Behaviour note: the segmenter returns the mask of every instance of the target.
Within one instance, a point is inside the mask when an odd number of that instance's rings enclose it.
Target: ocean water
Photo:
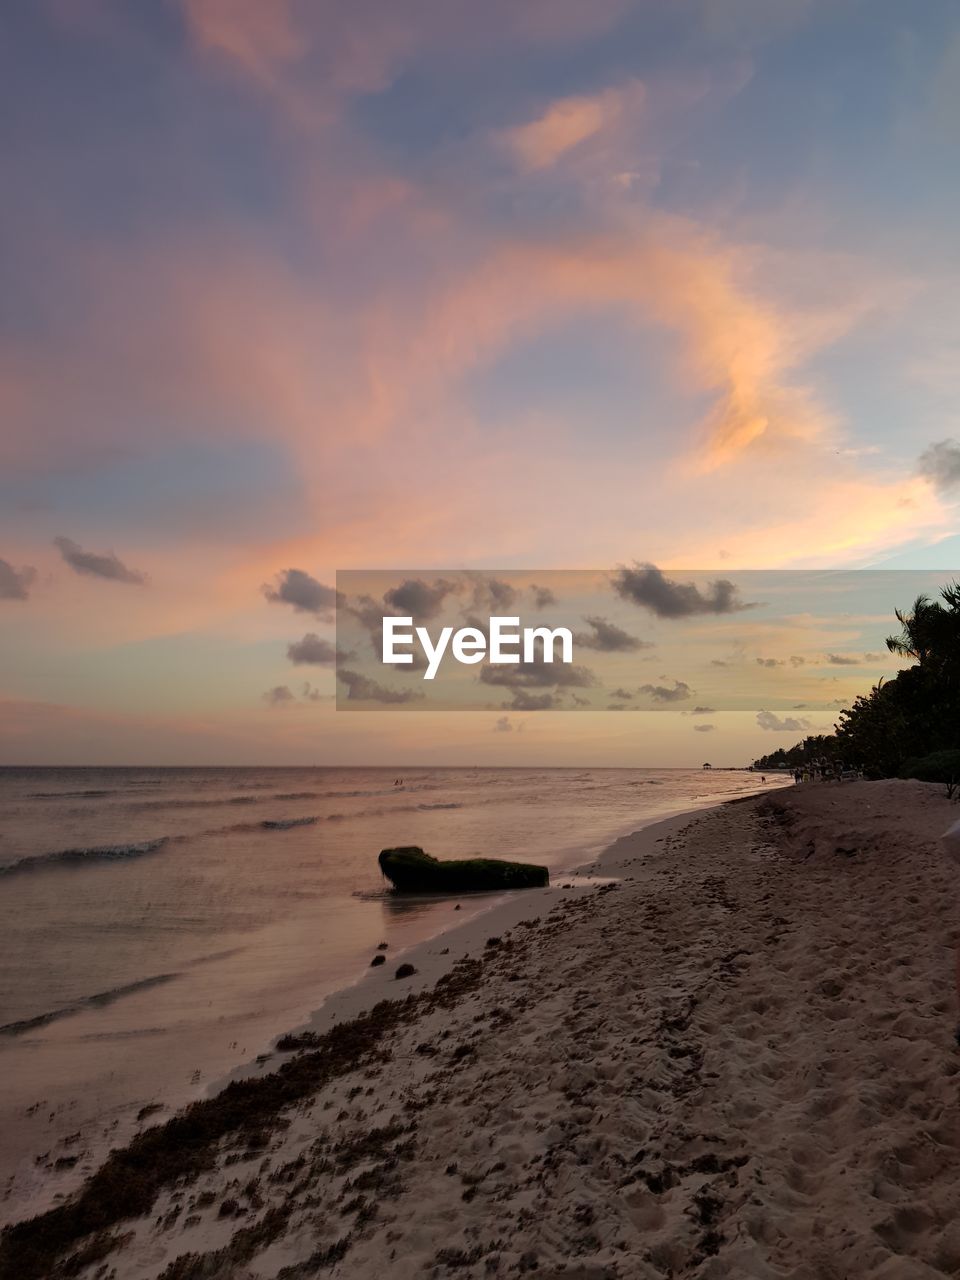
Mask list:
[[[332,991],[362,977],[379,942],[389,942],[389,957],[465,918],[451,899],[409,899],[393,894],[380,876],[375,855],[386,845],[416,844],[440,856],[488,855],[546,863],[556,874],[588,860],[619,835],[678,812],[759,789],[759,777],[742,771],[583,769],[416,769],[404,771],[348,768],[47,769],[5,768],[0,772],[0,1126],[6,1135],[0,1160],[0,1208],[7,1219],[29,1206],[55,1176],[68,1188],[112,1135],[124,1136],[142,1106],[180,1104],[237,1064],[267,1049],[272,1037],[302,1021]],[[467,914],[491,904],[479,896],[462,903]]]

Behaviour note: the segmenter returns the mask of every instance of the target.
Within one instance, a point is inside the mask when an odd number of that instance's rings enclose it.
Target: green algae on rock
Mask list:
[[[475,892],[540,887],[549,885],[549,873],[546,867],[536,865],[485,858],[475,858],[460,860],[439,860],[415,846],[384,849],[378,856],[381,871],[396,889],[406,892]]]

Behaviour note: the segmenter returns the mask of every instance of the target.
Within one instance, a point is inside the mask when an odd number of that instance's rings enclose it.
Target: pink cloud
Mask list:
[[[646,97],[645,87],[638,81],[631,81],[627,85],[609,89],[595,95],[562,98],[552,102],[537,119],[502,131],[499,136],[500,140],[514,155],[522,167],[533,170],[548,168],[581,143],[615,127],[625,116],[641,109]]]

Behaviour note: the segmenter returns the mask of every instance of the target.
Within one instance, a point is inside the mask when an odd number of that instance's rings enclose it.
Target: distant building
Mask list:
[[[703,770],[709,770],[713,767],[712,766],[709,762],[703,764],[703,767],[702,765]]]

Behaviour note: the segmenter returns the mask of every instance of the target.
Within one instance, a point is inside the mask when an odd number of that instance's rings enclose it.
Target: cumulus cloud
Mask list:
[[[146,575],[136,570],[128,568],[111,552],[100,554],[85,551],[76,543],[67,537],[59,536],[53,539],[65,562],[77,573],[129,584],[142,585],[146,583]]]
[[[0,600],[26,600],[29,594],[29,590],[36,578],[36,571],[33,567],[24,566],[18,570],[5,560],[0,557]]]
[[[415,623],[422,623],[435,617],[440,611],[446,598],[458,590],[457,584],[444,579],[439,579],[432,583],[425,582],[421,579],[407,579],[398,586],[385,592],[383,598],[385,603],[395,616],[411,616]]]
[[[766,668],[773,668],[784,665],[784,661],[769,657],[771,658],[757,657],[755,662],[759,665]]]
[[[646,684],[640,686],[639,692],[648,696],[654,701],[663,704],[679,702],[690,698],[692,691],[687,683],[675,680],[672,688],[660,685]]]
[[[376,681],[359,673],[348,670],[339,670],[336,678],[347,688],[346,699],[354,701],[371,701],[387,704],[398,704],[423,699],[424,694],[418,691],[410,690],[399,691],[390,689]]]
[[[261,590],[268,602],[290,604],[296,612],[310,613],[322,618],[329,620],[337,600],[337,592],[332,588],[324,585],[305,571],[295,568],[280,571],[273,584],[264,584]]]
[[[960,442],[949,438],[931,444],[919,457],[917,468],[919,474],[941,492],[948,492],[960,486]]]
[[[760,710],[756,716],[756,722],[761,729],[779,732],[800,732],[810,728],[810,722],[805,719],[792,717],[780,718],[770,711]]]
[[[482,683],[494,686],[519,688],[550,687],[591,687],[597,683],[595,674],[580,664],[552,663],[534,661],[494,665],[486,665],[481,669],[480,678]]]
[[[503,615],[517,600],[518,590],[510,584],[494,577],[477,574],[471,575],[472,601],[474,609],[484,610],[491,615]]]
[[[622,701],[632,700],[633,696],[632,692],[623,688],[618,688],[612,691],[611,695],[614,699],[618,699]]]
[[[298,641],[291,643],[287,649],[287,657],[293,664],[332,665],[338,661],[349,660],[353,655],[340,649],[329,641],[309,631]]]
[[[694,730],[701,733],[712,732],[715,730],[715,726],[710,723],[706,723],[702,724],[694,725]]]
[[[309,682],[304,682],[299,688],[299,697],[286,685],[277,685],[263,694],[263,699],[271,706],[280,707],[295,704],[299,701],[305,703],[316,703],[333,700],[333,695],[329,693],[324,693]]]
[[[599,616],[586,616],[584,620],[592,630],[586,633],[581,632],[574,635],[574,643],[581,647],[606,652],[626,652],[655,647],[650,643],[633,636],[618,626]]]
[[[494,732],[512,732],[515,728],[507,715],[503,715],[497,719],[494,725]]]
[[[277,685],[263,694],[264,701],[273,706],[283,706],[295,701],[295,696],[288,686],[284,685]]]
[[[688,713],[692,716],[715,714],[715,708],[707,706],[696,706]]]
[[[694,583],[682,583],[669,579],[652,564],[635,564],[632,568],[622,567],[613,578],[613,586],[616,593],[624,599],[650,610],[658,617],[673,619],[701,615],[718,615],[732,613],[755,607],[753,603],[741,602],[736,585],[727,579],[718,579],[708,583],[706,591],[702,591]]]
[[[849,654],[829,653],[825,655],[827,664],[835,666],[846,666],[859,665],[861,660],[858,656]]]
[[[551,693],[533,694],[522,688],[518,688],[514,692],[510,702],[501,704],[507,709],[517,711],[533,711],[553,709],[562,705],[559,696]]]
[[[795,655],[790,655],[789,661],[792,666],[796,668],[805,664],[806,660],[803,656]]]

